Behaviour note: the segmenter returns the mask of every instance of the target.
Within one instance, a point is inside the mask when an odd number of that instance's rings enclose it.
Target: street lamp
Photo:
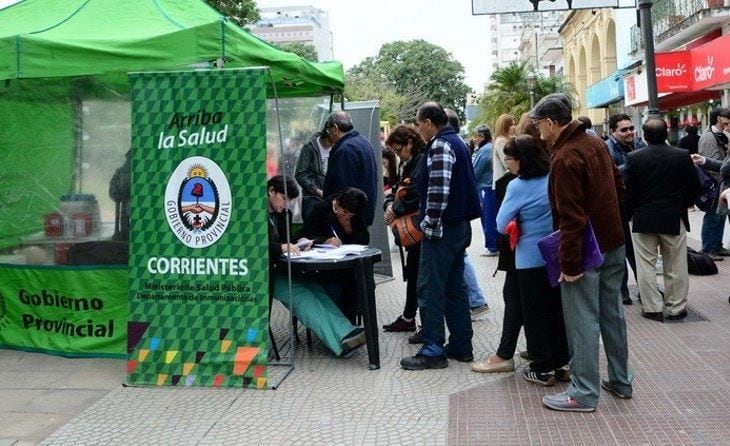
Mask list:
[[[529,90],[530,100],[530,109],[534,108],[535,102],[534,96],[535,94],[534,90],[535,90],[537,79],[536,75],[533,73],[529,73],[526,78],[527,84]]]

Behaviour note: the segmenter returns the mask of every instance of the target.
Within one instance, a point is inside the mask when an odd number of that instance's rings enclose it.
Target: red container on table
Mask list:
[[[71,222],[72,234],[74,238],[81,238],[90,236],[92,232],[92,218],[91,214],[84,212],[80,213],[75,213],[71,215]]]
[[[62,237],[64,234],[64,219],[62,214],[57,212],[52,212],[44,216],[44,220],[45,234],[48,237]]]
[[[68,252],[72,244],[66,243],[57,243],[55,246],[55,264],[60,265],[64,265],[68,264]]]

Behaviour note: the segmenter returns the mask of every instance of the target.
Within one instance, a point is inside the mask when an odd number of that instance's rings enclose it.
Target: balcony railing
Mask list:
[[[652,20],[655,43],[662,42],[667,36],[668,32],[678,26],[681,26],[681,23],[704,10],[720,8],[724,8],[724,0],[654,0],[652,10]],[[631,53],[636,54],[643,49],[642,33],[637,26],[632,26],[631,31]]]

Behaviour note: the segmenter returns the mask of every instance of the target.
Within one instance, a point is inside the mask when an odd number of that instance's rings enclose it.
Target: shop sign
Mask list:
[[[730,40],[730,35],[726,35],[696,48],[692,50],[692,77],[694,90],[700,90],[730,82],[730,54],[727,50]]]
[[[657,87],[657,91],[661,93],[676,92],[686,92],[693,91],[691,54],[690,51],[677,51],[675,52],[656,53],[655,58]]]

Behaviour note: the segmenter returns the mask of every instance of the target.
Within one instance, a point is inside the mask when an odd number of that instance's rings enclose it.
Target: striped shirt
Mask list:
[[[443,236],[442,216],[448,204],[452,171],[456,158],[456,154],[448,142],[444,139],[439,138],[434,140],[429,150],[427,160],[427,166],[429,173],[428,185],[426,201],[426,211],[421,226],[425,236],[432,239],[439,239]]]

